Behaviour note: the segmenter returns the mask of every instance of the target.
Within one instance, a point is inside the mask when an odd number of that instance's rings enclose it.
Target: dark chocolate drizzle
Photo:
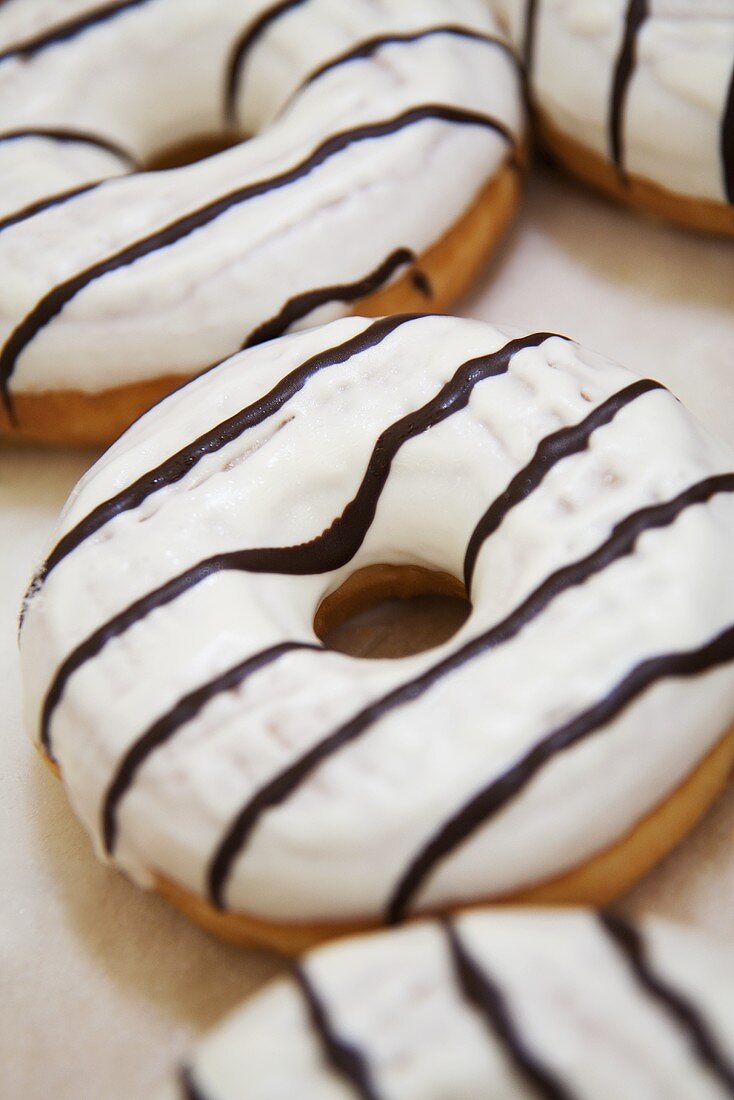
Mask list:
[[[320,1043],[324,1060],[330,1069],[344,1081],[361,1100],[380,1100],[380,1095],[374,1083],[367,1058],[358,1048],[338,1034],[324,1004],[318,995],[303,966],[299,965],[294,968],[293,978],[304,1000],[312,1027]]]
[[[195,1078],[194,1074],[193,1067],[189,1065],[185,1065],[179,1068],[178,1078],[181,1094],[184,1100],[208,1100],[206,1094],[202,1091]]]
[[[529,89],[531,80],[534,58],[535,43],[538,15],[538,0],[527,0],[522,51],[523,62],[525,71],[526,84]]]
[[[121,147],[106,138],[93,134],[72,129],[44,128],[29,128],[10,131],[0,132],[0,144],[32,138],[46,139],[55,143],[74,144],[83,144],[93,146],[111,154],[127,164],[132,169],[137,169],[138,165],[132,155]]]
[[[318,353],[286,375],[269,393],[206,432],[112,497],[101,503],[58,542],[31,585],[30,597],[36,593],[56,566],[81,545],[120,514],[138,507],[153,494],[180,481],[205,457],[216,452],[236,440],[246,431],[262,423],[280,411],[303,387],[311,378],[323,370],[340,365],[378,345],[400,326],[421,318],[422,314],[404,314],[378,320],[356,335],[341,344]]]
[[[376,269],[366,276],[351,283],[337,285],[311,290],[289,299],[278,314],[255,329],[243,345],[243,350],[279,336],[286,332],[292,325],[323,305],[334,302],[344,302],[353,303],[383,287],[399,269],[415,262],[417,256],[408,248],[399,248],[386,258]]]
[[[230,825],[211,862],[207,881],[212,902],[223,909],[227,880],[234,864],[264,813],[285,801],[323,762],[362,735],[374,723],[401,706],[417,700],[445,676],[492,648],[512,639],[564,591],[582,584],[623,556],[631,554],[639,537],[646,531],[671,524],[687,507],[708,501],[716,492],[734,492],[734,473],[706,479],[667,503],[643,508],[616,525],[610,536],[596,551],[548,576],[520,605],[503,620],[421,674],[363,708],[353,718],[328,735],[266,784],[248,801]],[[529,782],[546,761],[566,747],[590,733],[614,715],[648,684],[637,681],[651,670],[660,677],[676,671],[679,654],[663,658],[660,672],[656,660],[643,664],[596,707],[547,736],[517,764],[483,790],[442,827],[437,834],[415,858],[388,905],[387,921],[399,921],[431,868]]]
[[[171,602],[207,578],[226,570],[289,575],[314,575],[333,571],[348,563],[360,547],[372,523],[382,491],[388,479],[393,459],[402,446],[466,406],[475,385],[487,378],[504,374],[517,351],[540,345],[554,334],[536,333],[511,341],[496,352],[470,360],[459,367],[449,382],[424,406],[396,421],[378,437],[358,491],[342,512],[321,535],[308,542],[285,547],[253,548],[225,553],[203,560],[135,602],[92,634],[69,655],[58,671],[44,702],[41,723],[41,743],[50,757],[50,719],[71,675],[103,649],[105,645],[155,610]]]
[[[663,388],[660,383],[647,379],[641,379],[619,391],[598,406],[582,422],[559,430],[541,440],[531,461],[513,477],[505,490],[489,507],[475,528],[468,545],[464,563],[464,579],[466,591],[470,594],[478,553],[485,542],[498,528],[509,511],[533,492],[556,463],[585,449],[593,432],[613,419],[621,409],[647,392]]]
[[[311,643],[285,642],[256,653],[186,695],[150,726],[130,747],[118,766],[104,799],[102,809],[102,832],[104,849],[108,855],[113,853],[117,836],[117,809],[123,797],[132,784],[140,768],[157,749],[167,742],[184,726],[198,716],[210,701],[219,695],[239,688],[249,677],[291,652],[306,650],[320,652],[323,647]]]
[[[734,69],[733,67],[730,79],[721,127],[721,152],[724,188],[728,202],[734,204]]]
[[[281,0],[269,7],[250,25],[244,31],[239,39],[233,46],[227,67],[225,83],[225,117],[229,127],[235,129],[237,125],[236,101],[238,97],[243,68],[254,46],[280,17],[303,4],[306,0]]]
[[[92,27],[103,23],[129,10],[146,4],[150,0],[117,0],[117,2],[107,4],[86,12],[78,16],[13,45],[0,52],[0,63],[12,57],[28,59],[42,50],[72,39]]]
[[[734,1066],[726,1057],[703,1016],[692,1002],[655,971],[648,956],[643,936],[635,926],[609,913],[601,913],[598,917],[602,927],[613,942],[640,986],[684,1034],[695,1056],[729,1096],[734,1096]]]
[[[573,1095],[550,1068],[542,1063],[530,1049],[513,1019],[506,1000],[500,988],[490,977],[485,967],[480,967],[468,951],[460,937],[456,924],[447,920],[443,925],[447,940],[456,982],[463,996],[483,1021],[492,1037],[498,1042],[513,1067],[537,1095],[548,1100],[572,1100]]]
[[[26,220],[48,209],[58,205],[62,205],[68,201],[87,192],[99,186],[99,182],[94,182],[49,196],[32,203],[0,219],[0,232]]]
[[[649,0],[629,0],[625,17],[623,39],[614,69],[608,126],[610,153],[612,161],[622,176],[626,177],[624,158],[624,116],[628,91],[636,63],[636,47],[638,35],[642,26],[649,14]]]
[[[502,123],[486,115],[471,111],[439,104],[426,104],[411,108],[393,118],[352,128],[327,138],[307,157],[296,166],[268,179],[246,185],[210,202],[153,233],[125,247],[106,259],[98,262],[55,287],[42,298],[12,332],[0,353],[0,388],[3,402],[11,422],[15,422],[10,390],[10,382],[18,357],[38,333],[53,320],[74,297],[96,279],[125,267],[158,250],[171,246],[198,229],[212,222],[237,204],[290,184],[308,175],[333,156],[353,145],[365,141],[390,136],[422,121],[441,121],[458,125],[475,126],[498,133],[514,150],[515,139]]]
[[[434,293],[432,284],[427,274],[419,269],[415,269],[411,275],[411,281],[416,290],[423,296],[428,299],[433,298]]]

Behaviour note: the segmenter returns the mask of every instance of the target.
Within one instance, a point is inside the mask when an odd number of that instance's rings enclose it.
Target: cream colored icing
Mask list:
[[[721,150],[721,128],[734,68],[734,3],[730,0],[702,4],[697,0],[649,0],[649,14],[637,36],[635,61],[627,92],[622,129],[626,171],[684,196],[727,202]],[[594,152],[610,160],[609,115],[615,66],[621,49],[629,0],[537,0],[531,82],[532,94],[543,112],[558,129]],[[524,41],[529,0],[492,0],[497,13],[506,21],[518,46]]]
[[[85,285],[24,346],[14,361],[9,391],[98,390],[167,375],[196,372],[238,350],[262,324],[277,316],[290,299],[316,289],[361,282],[399,248],[421,255],[457,222],[512,153],[509,140],[486,127],[429,119],[342,150],[296,181],[235,205],[207,225]],[[430,35],[413,42],[386,44],[369,57],[339,66],[302,89],[305,79],[324,64],[370,38],[419,31],[450,24],[492,36],[498,29],[482,0],[308,0],[272,21],[244,60],[236,101],[238,128],[253,139],[184,169],[108,178],[131,170],[117,158],[93,148],[43,139],[0,143],[0,220],[40,198],[103,178],[107,183],[0,231],[0,341],[3,345],[54,288],[223,195],[294,168],[336,133],[391,119],[416,106],[435,104],[491,116],[519,139],[524,128],[519,71],[509,51],[480,39],[447,34]],[[0,130],[71,128],[111,140],[142,164],[159,150],[193,135],[224,131],[226,70],[240,35],[273,6],[261,0],[145,0],[51,47],[0,61]],[[0,8],[0,53],[94,6],[67,1],[60,21],[58,5],[26,0]],[[336,301],[319,314],[324,319],[350,313],[351,304]]]
[[[734,498],[731,478],[721,491],[640,535],[632,551],[558,594],[518,631],[375,721],[320,764],[280,803],[266,810],[230,865],[221,901],[229,907],[278,921],[374,919],[384,914],[402,874],[439,828],[485,785],[507,773],[552,731],[608,697],[636,666],[654,657],[704,646],[734,623]],[[159,872],[204,895],[213,856],[242,807],[284,770],[365,707],[422,674],[510,615],[554,573],[596,551],[625,518],[734,468],[730,451],[707,435],[666,390],[640,393],[592,433],[586,448],[555,463],[530,495],[515,505],[481,547],[471,587],[472,613],[457,635],[436,650],[397,660],[362,661],[336,652],[300,650],[282,655],[232,690],[221,691],[143,762],[117,808],[116,863],[143,886]],[[73,805],[101,854],[103,802],[123,759],[145,732],[187,694],[269,647],[293,641],[316,644],[312,619],[323,598],[357,569],[377,563],[415,564],[461,576],[467,545],[481,517],[551,434],[582,422],[602,404],[637,381],[629,372],[559,336],[541,337],[512,356],[508,372],[477,383],[465,407],[398,447],[366,536],[339,566],[302,575],[221,570],[131,625],[72,673],[50,720],[50,743]],[[20,641],[28,726],[37,735],[44,698],[63,661],[91,635],[139,599],[211,556],[247,548],[294,546],[323,536],[357,492],[379,435],[435,397],[461,364],[504,347],[510,336],[480,321],[429,317],[404,320],[372,347],[322,369],[269,416],[103,526],[57,563],[29,603]],[[505,894],[571,870],[621,837],[683,781],[734,719],[734,664],[725,663],[692,677],[662,676],[581,742],[549,759],[532,780],[434,866],[406,907],[410,912]],[[65,537],[93,510],[185,446],[269,393],[312,357],[374,332],[384,322],[347,318],[250,349],[190,383],[138,421],[80,482],[65,509],[53,542]]]
[[[694,1013],[722,1064],[720,1077],[704,1064],[684,1023],[672,1013],[666,1001],[645,990],[623,950],[595,914],[580,910],[507,911],[462,914],[452,922],[455,935],[483,978],[492,983],[503,1003],[511,1039],[503,1037],[461,990],[445,928],[432,922],[340,942],[307,955],[301,967],[324,1009],[333,1031],[365,1065],[374,1097],[395,1100],[516,1100],[530,1098],[617,1100],[715,1100],[732,1095],[734,1076],[734,968],[731,952],[686,928],[647,918],[636,930],[651,974]],[[295,981],[283,979],[270,984],[230,1015],[199,1044],[186,1071],[202,1100],[273,1100],[297,1095],[305,1100],[349,1100],[362,1094],[330,1065],[321,1038],[309,1018],[304,996]],[[559,1087],[555,1093],[523,1072],[513,1057],[512,1042]],[[190,1095],[172,1081],[156,1095],[162,1100]],[[726,1068],[733,1074],[727,1088]]]

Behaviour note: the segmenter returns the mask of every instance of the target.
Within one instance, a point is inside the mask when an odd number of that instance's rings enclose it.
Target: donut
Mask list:
[[[270,982],[201,1041],[193,1057],[156,1095],[159,1100],[260,1100],[294,1095],[310,1100],[354,1097],[363,1100],[435,1100],[489,1096],[494,1100],[610,1100],[664,1097],[668,1100],[717,1100],[734,1096],[734,964],[731,952],[690,929],[652,918],[636,923],[584,910],[535,910],[466,912],[446,921],[420,921],[409,927],[350,938],[310,953],[288,977]]]
[[[440,316],[400,315],[384,319],[346,318],[249,349],[189,383],[139,420],[84,477],[66,506],[49,552],[28,593],[20,640],[28,725],[44,755],[56,766],[99,855],[224,937],[296,950],[338,933],[493,900],[605,903],[623,890],[675,844],[723,787],[734,756],[734,477],[731,451],[705,433],[667,390],[551,333],[512,335],[482,322]],[[391,590],[398,577],[406,592],[466,590],[473,610],[457,634],[433,649],[396,659],[363,660],[327,648],[321,639],[331,622]]]
[[[734,236],[734,7],[729,0],[596,0],[592,5],[579,0],[493,0],[498,16],[505,22],[524,60],[540,139],[555,159],[581,179],[614,198],[689,228]]]
[[[185,379],[247,347],[297,328],[356,312],[376,316],[410,310],[441,311],[469,285],[511,220],[519,197],[524,125],[522,78],[518,62],[483,0],[120,0],[95,6],[87,0],[66,0],[62,9],[43,0],[26,0],[0,6],[0,369],[0,435],[70,444],[109,443],[143,411]],[[212,155],[165,171],[145,169],[191,155],[193,146]]]

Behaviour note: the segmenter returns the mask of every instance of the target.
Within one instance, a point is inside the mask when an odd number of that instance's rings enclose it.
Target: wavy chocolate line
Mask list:
[[[0,63],[12,57],[27,58],[42,50],[73,38],[90,28],[112,19],[130,9],[141,6],[150,0],[119,0],[115,2],[99,7],[9,47],[0,53]]]
[[[463,996],[482,1020],[490,1034],[499,1044],[508,1060],[533,1091],[546,1100],[573,1100],[573,1095],[550,1068],[544,1064],[529,1048],[521,1032],[514,1022],[506,1000],[500,988],[490,977],[485,966],[480,966],[472,957],[461,939],[455,924],[446,920],[443,925],[456,982]]]
[[[665,504],[644,507],[616,525],[608,539],[596,551],[548,576],[520,605],[503,620],[421,674],[374,701],[300,757],[259,790],[234,818],[210,863],[207,885],[212,903],[224,909],[224,896],[230,871],[264,813],[285,801],[324,761],[363,734],[374,723],[401,706],[417,700],[446,675],[491,649],[510,640],[562,593],[587,581],[591,576],[633,551],[637,540],[646,531],[672,523],[682,511],[696,503],[704,503],[717,492],[734,492],[734,473],[706,479]],[[416,858],[399,885],[388,909],[388,920],[398,920],[434,863],[464,839],[488,812],[493,812],[530,780],[545,760],[544,756],[566,737],[565,728],[554,732],[506,774],[494,782],[454,817]],[[577,728],[571,723],[571,735]]]
[[[225,117],[228,125],[233,129],[237,127],[236,104],[243,67],[254,45],[279,18],[302,4],[308,0],[281,0],[264,11],[253,24],[247,27],[232,48],[226,71],[224,100],[225,106]]]
[[[645,992],[671,1019],[684,1035],[701,1064],[711,1073],[729,1096],[734,1096],[734,1066],[726,1058],[704,1018],[691,1001],[655,972],[648,956],[643,936],[635,926],[609,913],[599,913],[598,918],[601,926],[613,942],[639,985]]]
[[[66,557],[120,514],[137,508],[156,492],[180,481],[204,458],[233,442],[248,430],[262,423],[280,411],[312,378],[323,370],[340,365],[380,344],[393,332],[404,324],[420,319],[423,314],[404,314],[378,320],[340,345],[321,351],[290,372],[267,394],[209,430],[149,471],[137,478],[133,483],[101,503],[61,538],[39,571],[30,588],[28,600],[38,591],[48,576]]]
[[[130,265],[147,255],[176,243],[196,230],[212,222],[236,205],[255,197],[286,186],[308,175],[333,156],[358,143],[392,135],[423,121],[443,121],[451,124],[480,127],[498,134],[514,149],[516,140],[502,123],[484,114],[438,104],[426,104],[411,108],[393,118],[345,130],[326,139],[308,156],[296,166],[267,179],[243,186],[174,221],[158,231],[127,246],[106,259],[98,262],[55,287],[42,298],[12,332],[0,353],[0,390],[3,402],[11,422],[15,421],[9,385],[18,358],[35,336],[56,317],[74,297],[96,279]]]
[[[554,334],[536,333],[511,341],[497,351],[468,361],[459,367],[450,381],[425,405],[395,422],[378,437],[357,493],[326,531],[308,542],[285,547],[254,548],[220,554],[202,561],[135,602],[92,634],[71,653],[60,667],[47,694],[42,711],[40,741],[51,759],[50,728],[51,718],[71,675],[103,649],[105,645],[155,610],[171,602],[209,577],[228,570],[287,575],[314,575],[333,571],[348,563],[358,550],[372,523],[381,494],[389,475],[393,459],[402,446],[466,406],[476,383],[505,373],[514,355],[525,348],[538,346]]]
[[[67,128],[27,128],[10,131],[0,132],[0,144],[32,138],[46,139],[57,143],[72,144],[83,144],[98,148],[115,156],[126,163],[133,169],[138,169],[138,164],[131,154],[118,145],[103,137],[86,132]]]
[[[610,156],[614,164],[622,176],[626,175],[624,164],[624,114],[628,91],[636,63],[636,43],[641,28],[649,14],[649,0],[629,0],[625,17],[622,43],[614,68],[608,125]]]
[[[78,196],[99,186],[100,180],[62,192],[39,200],[11,213],[0,219],[0,232],[12,226],[23,222],[44,211],[57,205],[61,205]]]
[[[380,1100],[380,1095],[375,1086],[367,1058],[356,1046],[348,1042],[338,1034],[324,1004],[307,975],[303,965],[297,965],[294,969],[292,976],[304,1000],[312,1027],[320,1043],[325,1062],[355,1093],[362,1100]]]
[[[720,140],[724,188],[728,203],[734,203],[734,69],[733,67],[728,89],[721,127],[721,136]]]
[[[510,510],[531,494],[539,485],[551,468],[560,461],[584,450],[588,445],[590,437],[597,429],[611,422],[620,410],[646,393],[658,389],[664,389],[660,383],[647,379],[641,379],[617,392],[598,406],[582,422],[559,430],[541,440],[531,461],[516,474],[502,494],[491,504],[474,529],[467,548],[464,564],[464,577],[466,592],[470,593],[476,563],[479,552],[486,541],[498,528]]]
[[[292,325],[324,304],[335,302],[352,303],[374,292],[385,285],[397,270],[416,261],[417,257],[413,251],[407,248],[399,248],[384,260],[376,269],[366,276],[354,282],[311,290],[289,299],[278,314],[255,329],[243,345],[242,350],[246,349],[284,334]]]
[[[249,677],[293,651],[308,650],[321,652],[323,647],[315,643],[284,642],[265,649],[240,662],[185,696],[152,724],[130,747],[120,762],[103,800],[101,820],[104,851],[110,855],[114,852],[117,836],[117,813],[120,802],[132,784],[140,768],[156,750],[166,743],[184,726],[198,716],[212,699],[240,687]]]

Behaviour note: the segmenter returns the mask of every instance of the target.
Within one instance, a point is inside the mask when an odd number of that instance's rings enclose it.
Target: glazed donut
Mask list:
[[[29,593],[20,644],[29,726],[60,773],[99,854],[224,936],[294,949],[337,932],[491,899],[603,902],[618,894],[676,842],[723,786],[734,752],[734,590],[734,477],[731,452],[708,437],[665,389],[547,332],[514,337],[478,321],[410,315],[372,321],[350,317],[250,349],[185,386],[136,423],[81,481],[64,512],[50,552]],[[409,586],[466,587],[473,611],[460,631],[436,649],[394,660],[361,660],[324,647],[313,624],[344,597],[350,607],[387,587],[396,568],[408,569]]]
[[[579,0],[493,0],[499,16],[511,30],[513,39],[524,56],[541,141],[560,162],[585,181],[626,203],[696,229],[734,236],[734,6],[730,0],[597,0],[592,5]]]
[[[160,1100],[258,1100],[296,1096],[308,1100],[439,1100],[488,1096],[495,1100],[650,1100],[714,1100],[734,1096],[734,964],[731,953],[690,930],[659,920],[646,920],[639,925],[581,910],[513,910],[466,913],[446,922],[420,922],[406,928],[340,941],[306,957],[290,977],[272,982],[231,1015],[200,1044],[192,1061],[157,1095]]]
[[[301,325],[356,312],[373,316],[408,309],[441,310],[468,286],[511,218],[517,201],[523,128],[522,83],[517,62],[482,0],[206,0],[121,0],[96,7],[80,0],[64,0],[65,20],[45,0],[11,0],[0,8],[0,412],[0,432],[63,442],[107,442],[175,384],[242,349]],[[167,146],[215,134],[238,145],[196,163],[168,171],[136,172]]]

